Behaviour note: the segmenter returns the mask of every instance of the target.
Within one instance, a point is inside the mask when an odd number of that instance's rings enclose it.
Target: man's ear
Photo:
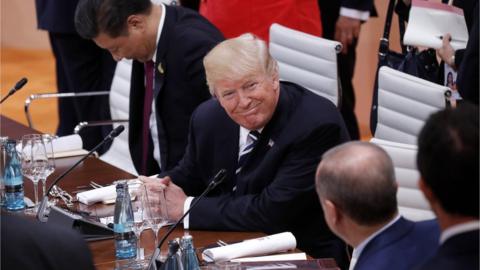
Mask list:
[[[278,90],[280,85],[279,82],[279,76],[278,67],[274,72],[272,76],[271,77],[272,81],[272,85],[273,89]]]
[[[328,219],[332,225],[338,225],[338,224],[341,220],[342,215],[341,214],[338,207],[335,204],[335,203],[328,199],[324,201],[324,212],[326,219]]]
[[[422,177],[420,177],[420,178],[418,181],[418,186],[426,198],[428,202],[432,205],[435,203],[436,199],[436,198],[433,192],[429,186],[427,185]]]
[[[129,32],[134,31],[139,31],[144,32],[146,27],[146,25],[145,16],[142,16],[134,14],[132,15],[130,15],[127,19],[127,26],[129,30]]]

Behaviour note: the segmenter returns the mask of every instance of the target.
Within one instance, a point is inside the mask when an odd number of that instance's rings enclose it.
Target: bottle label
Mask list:
[[[5,185],[5,192],[8,193],[13,193],[22,192],[23,190],[23,184],[18,184],[20,185]]]

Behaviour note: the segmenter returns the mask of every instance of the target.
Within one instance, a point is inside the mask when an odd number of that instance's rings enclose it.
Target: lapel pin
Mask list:
[[[269,147],[272,147],[274,145],[274,141],[271,139],[270,138],[268,143]]]
[[[158,66],[157,67],[157,68],[160,73],[160,74],[164,74],[164,70],[161,61]]]

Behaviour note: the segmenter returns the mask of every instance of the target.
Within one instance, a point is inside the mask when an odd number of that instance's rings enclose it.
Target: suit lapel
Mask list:
[[[155,71],[154,82],[154,96],[156,111],[157,128],[160,148],[160,155],[162,167],[163,169],[168,168],[168,153],[169,151],[166,139],[167,137],[163,123],[161,111],[162,103],[160,99],[160,94],[164,86],[166,75],[168,71],[167,68],[168,64],[166,58],[170,37],[170,31],[174,26],[176,18],[176,14],[174,9],[168,6],[164,5],[165,9],[165,19],[158,43],[157,47],[154,71]]]
[[[215,172],[223,168],[227,168],[227,173],[228,175],[227,180],[220,188],[223,193],[227,193],[231,192],[233,188],[236,184],[236,180],[235,169],[237,165],[238,159],[238,155],[232,154],[233,153],[238,153],[239,149],[239,125],[226,116],[227,119],[223,125],[218,125],[223,128],[219,132],[215,132],[218,137],[216,140],[214,152],[215,153],[213,165],[219,166],[214,169]]]
[[[132,159],[137,171],[141,171],[142,147],[142,132],[138,132],[142,130],[142,121],[138,121],[138,119],[142,119],[143,115],[145,87],[144,84],[144,64],[134,60],[132,63],[131,85],[129,103],[129,146]]]
[[[167,71],[166,54],[168,46],[170,31],[174,26],[175,22],[175,15],[174,10],[164,4],[165,10],[165,19],[158,43],[156,54],[155,65],[155,77],[154,98],[156,99],[160,93],[163,88],[165,77]]]

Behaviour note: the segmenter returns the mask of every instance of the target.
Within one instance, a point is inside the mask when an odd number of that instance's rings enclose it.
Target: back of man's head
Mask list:
[[[428,119],[419,136],[418,143],[417,165],[424,183],[430,188],[445,212],[464,216],[479,217],[479,113],[477,105],[463,104],[455,109],[448,109],[435,113]]]
[[[86,39],[92,39],[98,36],[100,32],[108,34],[110,37],[114,38],[126,34],[127,28],[127,20],[130,15],[137,14],[149,14],[151,9],[152,3],[148,0],[80,0],[77,6],[75,14],[75,26],[79,35]]]
[[[316,183],[317,192],[322,200],[330,200],[341,211],[357,224],[365,226],[372,226],[382,224],[392,219],[397,211],[396,193],[397,189],[392,161],[386,152],[379,147],[373,144],[365,142],[349,142],[336,147],[326,152],[323,156],[317,172]]]

